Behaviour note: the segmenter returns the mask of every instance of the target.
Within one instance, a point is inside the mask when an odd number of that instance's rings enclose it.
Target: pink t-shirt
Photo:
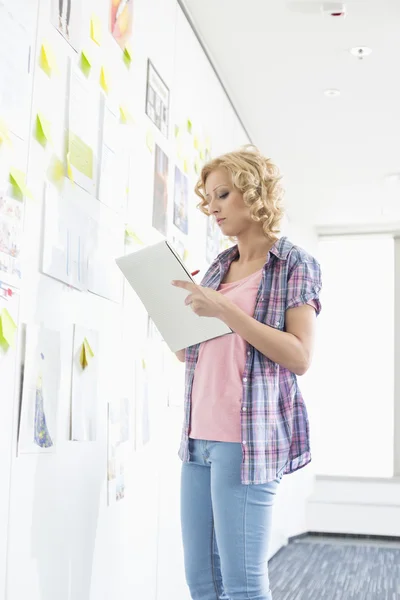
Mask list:
[[[194,376],[192,392],[191,427],[189,434],[190,438],[227,442],[241,442],[241,410],[243,385],[242,378],[246,361],[246,341],[237,334],[234,333],[205,342],[201,344]],[[253,316],[256,298],[261,279],[262,269],[236,282],[220,285],[219,291],[225,295],[248,315]]]

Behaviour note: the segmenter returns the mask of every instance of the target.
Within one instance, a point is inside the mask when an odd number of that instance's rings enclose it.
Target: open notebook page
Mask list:
[[[189,292],[171,285],[171,280],[193,281],[183,264],[167,242],[164,241],[116,259],[117,264],[132,287],[139,297],[169,348],[174,352],[188,347],[232,332],[230,328],[217,318],[201,317],[195,314],[190,307],[184,304],[184,300]]]

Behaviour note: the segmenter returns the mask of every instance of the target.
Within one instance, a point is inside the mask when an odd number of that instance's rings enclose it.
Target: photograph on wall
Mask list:
[[[218,254],[219,250],[220,238],[220,231],[216,222],[215,218],[210,216],[207,218],[206,229],[206,259],[209,264],[215,259]]]
[[[24,206],[23,202],[8,195],[5,190],[0,189],[0,281],[7,283],[19,288],[21,276],[20,255],[20,248],[22,232],[23,218],[23,210]]]
[[[77,51],[80,45],[81,28],[82,18],[82,0],[51,0],[51,20],[53,25],[72,47]]]
[[[168,193],[168,169],[169,161],[167,155],[156,145],[155,152],[154,188],[153,199],[153,205],[152,226],[165,236],[167,235],[167,225]]]
[[[32,325],[27,325],[26,330],[26,337],[22,392],[18,446],[18,453],[47,453],[55,451],[57,432],[57,417],[60,387],[61,363],[60,332]]]
[[[159,75],[150,60],[148,61],[147,80],[146,103],[146,113],[151,120],[161,132],[164,136],[168,138],[169,112],[169,89]]]
[[[184,234],[188,234],[188,179],[176,166],[175,169],[174,203],[173,220],[176,227],[181,230]]]
[[[132,34],[133,14],[133,0],[110,0],[110,30],[113,37],[122,49],[124,49]]]
[[[125,466],[130,435],[129,422],[130,415],[128,398],[112,400],[108,404],[108,453],[107,476],[108,500],[109,505],[121,500],[125,497]]]
[[[97,436],[97,412],[98,408],[97,399],[98,361],[98,332],[83,327],[75,324],[74,329],[73,358],[71,396],[71,424],[70,439],[73,441],[95,441]]]

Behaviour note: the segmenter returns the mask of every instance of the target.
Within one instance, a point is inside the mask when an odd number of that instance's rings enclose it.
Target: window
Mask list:
[[[313,421],[313,455],[317,473],[327,475],[382,477],[393,477],[394,433],[394,239],[388,235],[357,235],[320,238],[319,257],[322,269],[323,287],[321,298],[323,309],[318,320],[318,335],[313,370],[317,386],[315,414]]]

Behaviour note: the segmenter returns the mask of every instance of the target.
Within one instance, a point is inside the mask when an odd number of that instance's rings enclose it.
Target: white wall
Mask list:
[[[146,319],[144,312],[126,288],[124,307],[91,294],[79,292],[40,273],[44,186],[51,153],[64,154],[66,118],[66,70],[69,57],[75,65],[79,58],[49,23],[50,0],[41,0],[39,5],[28,0],[11,3],[16,15],[29,16],[29,29],[33,43],[33,85],[31,127],[20,156],[28,158],[28,183],[34,197],[26,200],[23,272],[20,302],[18,349],[0,364],[3,385],[7,372],[6,400],[8,411],[0,425],[6,434],[1,475],[6,482],[11,473],[9,520],[7,494],[3,496],[1,510],[1,533],[8,531],[7,581],[0,579],[8,600],[19,600],[29,595],[30,600],[98,600],[142,598],[146,600],[185,600],[188,596],[183,574],[179,519],[179,486],[180,464],[177,454],[183,409],[167,406],[161,394],[152,397],[153,437],[148,447],[130,452],[126,499],[111,507],[107,506],[106,464],[107,458],[107,401],[126,395],[135,404],[134,360],[141,352]],[[133,62],[130,72],[126,70],[114,41],[106,37],[109,0],[92,0],[83,2],[84,45],[93,57],[92,85],[96,86],[99,64],[105,63],[111,74],[111,96],[128,105],[135,121],[125,144],[130,163],[127,221],[148,240],[159,239],[150,226],[154,156],[146,148],[146,134],[151,130],[155,140],[170,157],[170,195],[172,199],[173,164],[183,165],[176,155],[173,132],[175,124],[191,119],[196,129],[212,138],[214,155],[249,142],[214,73],[175,0],[137,0],[134,7]],[[41,323],[62,333],[62,383],[59,401],[57,453],[44,456],[32,455],[16,456],[20,369],[24,323]],[[73,322],[99,330],[98,435],[96,442],[76,443],[68,441]],[[313,479],[311,467],[284,479],[277,506],[271,554],[291,536],[305,531],[305,504]],[[171,91],[170,139],[165,140],[144,115],[147,57],[151,59]],[[189,267],[205,269],[205,221],[196,210],[193,198],[188,219],[200,223],[187,240]],[[51,113],[54,146],[45,152],[32,138],[34,119],[38,110],[47,110]],[[38,55],[43,39],[47,39],[53,48],[60,73],[50,79],[38,68]],[[308,228],[297,228],[290,222],[286,233],[313,253],[316,241]],[[104,42],[99,49],[89,38],[89,20],[93,10],[102,20]],[[302,385],[311,409],[314,401],[307,376]],[[4,543],[0,559],[5,557]]]

